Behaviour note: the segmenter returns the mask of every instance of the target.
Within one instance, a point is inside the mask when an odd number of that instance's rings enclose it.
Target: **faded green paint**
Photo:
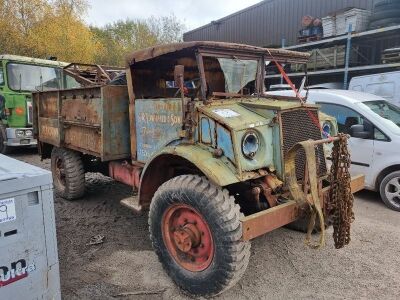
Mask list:
[[[151,162],[151,161],[162,155],[167,154],[175,155],[181,157],[194,164],[210,181],[219,186],[226,186],[240,181],[240,177],[236,173],[235,167],[227,158],[215,158],[210,150],[203,146],[199,145],[191,145],[181,144],[176,146],[171,146],[163,148],[160,152],[153,156],[152,160],[147,163],[143,171],[145,174],[147,167]]]
[[[283,179],[282,142],[280,128],[278,120],[276,119],[278,112],[294,109],[302,108],[316,108],[316,105],[303,105],[297,101],[287,101],[264,98],[247,98],[218,101],[213,101],[210,105],[197,104],[197,108],[201,113],[210,117],[230,130],[232,139],[225,141],[233,144],[234,158],[233,165],[235,165],[238,175],[239,181],[244,181],[247,177],[243,175],[246,172],[256,171],[262,169],[276,170],[278,176]],[[245,134],[251,130],[256,131],[260,139],[260,143],[259,150],[253,160],[249,159],[244,156],[242,152],[242,141]],[[216,148],[226,149],[226,145],[217,145],[208,145],[211,151]],[[204,164],[200,160],[199,164]],[[219,133],[215,132],[216,136]],[[232,160],[231,154],[230,159]]]

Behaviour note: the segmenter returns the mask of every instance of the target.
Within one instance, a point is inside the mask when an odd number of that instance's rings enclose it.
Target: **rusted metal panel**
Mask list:
[[[75,122],[89,125],[100,126],[101,122],[102,112],[102,105],[101,98],[87,99],[80,97],[75,99],[67,99],[62,101],[61,115],[65,123],[66,122]]]
[[[102,97],[101,97],[103,104],[102,112],[103,110],[102,133],[102,161],[130,158],[130,133],[129,110],[129,99],[127,86],[104,86],[102,89]]]
[[[167,145],[171,142],[178,139],[182,126],[182,100],[178,98],[173,98],[169,99],[135,99],[135,115],[137,135],[137,147],[138,151],[137,156],[137,160],[141,162],[145,162],[154,154],[163,147]]]
[[[51,118],[57,118],[58,116],[58,99],[59,95],[58,91],[50,91],[48,92],[42,93],[40,92],[35,94],[35,100],[38,106],[39,110],[39,115],[40,117]]]
[[[193,53],[200,48],[210,51],[224,51],[225,53],[232,52],[240,53],[240,52],[257,55],[263,55],[267,57],[267,61],[273,58],[278,61],[288,61],[302,63],[308,61],[309,57],[308,53],[295,52],[281,49],[269,49],[253,46],[241,44],[220,42],[198,41],[194,41],[192,42],[176,43],[156,46],[133,52],[127,58],[126,62],[128,66],[139,62],[153,59],[157,57],[169,54],[182,52],[185,51],[192,51]]]
[[[109,163],[109,176],[120,182],[127,184],[138,189],[140,185],[140,175],[143,168],[138,166],[134,166],[130,164],[126,161],[113,161]]]
[[[74,149],[79,149],[84,153],[91,153],[95,154],[100,157],[102,152],[101,132],[100,127],[96,128],[84,127],[80,125],[66,125],[66,128],[64,130],[64,138],[63,143],[67,148],[70,147]]]
[[[56,146],[60,146],[60,140],[59,123],[58,119],[54,119],[39,117],[38,126],[40,141],[43,142],[51,144]]]

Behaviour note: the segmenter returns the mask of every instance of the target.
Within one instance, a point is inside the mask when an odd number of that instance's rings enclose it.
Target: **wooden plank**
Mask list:
[[[247,241],[288,224],[295,221],[298,218],[300,210],[296,202],[294,201],[290,201],[286,203],[254,214],[253,214],[241,219],[242,225],[242,238]]]
[[[365,185],[365,175],[360,174],[362,175],[353,176],[351,179],[351,191],[353,194],[364,189]]]

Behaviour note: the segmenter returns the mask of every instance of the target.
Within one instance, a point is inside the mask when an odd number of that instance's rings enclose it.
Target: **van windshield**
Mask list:
[[[68,88],[76,88],[81,86],[73,77],[67,75],[63,75],[62,69],[58,67],[53,67],[33,65],[17,63],[9,63],[7,66],[7,75],[9,88],[15,91],[30,91],[28,92],[39,90],[54,90]]]
[[[400,127],[400,108],[386,101],[382,100],[379,100],[375,101],[366,101],[362,103],[367,106],[369,108],[374,112],[382,117],[391,121]]]

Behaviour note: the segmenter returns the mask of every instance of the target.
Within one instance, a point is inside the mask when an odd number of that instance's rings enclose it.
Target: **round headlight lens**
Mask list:
[[[253,159],[257,152],[259,148],[260,143],[259,138],[256,132],[254,131],[250,131],[245,134],[242,141],[242,151],[245,157],[249,159]]]
[[[331,136],[331,124],[328,122],[324,122],[322,127],[323,131],[325,137],[327,137]]]
[[[30,137],[34,134],[33,133],[32,130],[26,130],[25,132],[25,136]]]
[[[17,130],[15,131],[16,137],[23,137],[24,135],[24,130]]]

